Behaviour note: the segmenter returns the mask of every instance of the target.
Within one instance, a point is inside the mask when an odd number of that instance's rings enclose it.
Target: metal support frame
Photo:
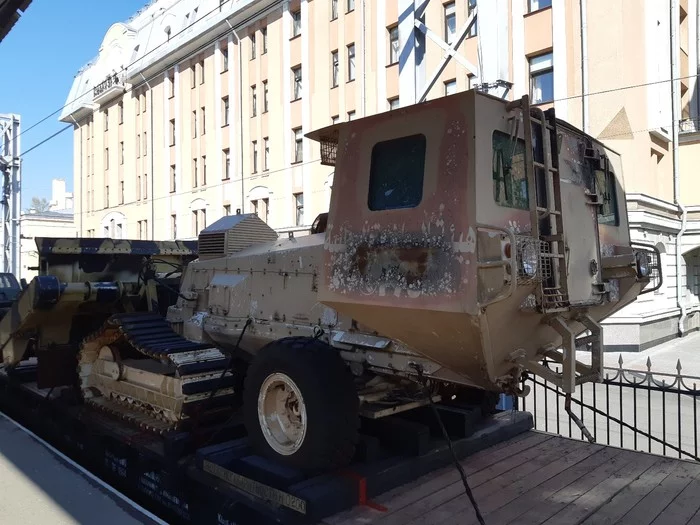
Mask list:
[[[20,271],[20,191],[21,187],[20,130],[20,117],[15,114],[0,115],[0,170],[3,176],[2,191],[2,198],[0,202],[0,207],[2,215],[2,226],[0,230],[0,246],[2,246],[2,256],[0,260],[0,271],[13,273],[19,279]]]
[[[457,51],[477,22],[479,0],[468,18],[457,32],[452,43],[448,44],[440,35],[425,23],[425,12],[431,0],[399,0],[399,34],[402,45],[399,61],[400,106],[404,106],[424,102],[452,59],[482,82],[477,88],[481,91],[491,92],[505,99],[513,83],[508,80],[499,78],[491,78],[489,82],[484,82],[482,67],[475,65]],[[442,51],[443,55],[436,69],[426,76],[425,67],[425,53],[428,39],[435,43]],[[507,42],[500,42],[498,37],[492,37],[487,45],[491,53],[495,38],[496,46],[507,45]],[[486,9],[486,14],[494,15],[498,10]],[[483,51],[480,44],[480,58]]]

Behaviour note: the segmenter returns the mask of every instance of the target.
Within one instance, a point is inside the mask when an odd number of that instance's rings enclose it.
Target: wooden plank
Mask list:
[[[683,524],[687,522],[697,513],[700,508],[700,498],[697,497],[700,495],[700,480],[696,476],[683,490],[657,517],[652,523],[652,525],[663,525],[671,523],[679,524]]]
[[[534,507],[519,516],[511,522],[520,525],[539,525],[563,509],[572,502],[607,479],[632,462],[637,456],[633,453],[626,450],[620,453],[575,481],[575,482],[563,487],[551,496],[541,501]]]
[[[567,525],[578,524],[593,514],[616,494],[627,486],[636,478],[655,464],[661,461],[661,457],[636,453],[631,453],[633,459],[619,471],[617,475],[611,476],[599,483],[593,488],[576,499],[544,523],[548,525]]]
[[[373,500],[391,510],[386,514],[367,507],[356,507],[327,518],[322,523],[329,525],[349,525],[355,523],[372,523],[390,514],[399,510],[421,498],[433,493],[461,479],[455,467],[451,465],[383,494]],[[529,449],[553,439],[552,435],[532,431],[521,434],[510,440],[488,448],[468,457],[461,461],[467,476],[471,475],[509,458],[519,456]]]
[[[488,515],[488,522],[503,524],[513,522],[518,523],[516,518],[534,507],[540,502],[548,498],[560,490],[574,482],[596,468],[607,463],[616,456],[622,453],[622,450],[610,447],[601,446],[594,453],[542,484],[533,488],[494,512]]]
[[[490,494],[492,490],[498,490],[538,469],[553,458],[557,458],[571,452],[580,446],[581,442],[562,445],[558,439],[551,439],[535,447],[529,449],[515,456],[510,457],[476,473],[467,474],[469,484],[476,497],[477,493],[484,495],[484,490],[479,490],[480,486],[494,480],[487,486],[491,487],[486,494]],[[459,480],[441,490],[420,499],[381,520],[382,525],[403,525],[416,518],[423,515],[457,497],[464,495],[464,488],[460,478],[457,474]]]
[[[564,450],[562,454],[553,454],[542,458],[527,465],[527,470],[524,475],[508,483],[502,483],[504,476],[487,484],[478,487],[474,494],[482,515],[487,516],[506,505],[526,492],[565,471],[572,466],[601,450],[603,446],[580,442],[571,448],[567,448],[564,444],[567,440],[561,439],[561,446]],[[457,522],[464,525],[478,522],[468,497],[464,496],[455,499],[442,507],[427,515],[421,520],[412,522],[412,524],[451,524]]]
[[[621,524],[647,525],[663,511],[690,483],[700,472],[700,465],[692,464],[688,462],[679,462],[677,467],[651,491],[647,497],[643,499],[617,522]],[[679,523],[676,521],[666,522],[669,523]]]
[[[584,521],[582,525],[610,525],[615,524],[631,509],[641,500],[645,498],[660,483],[678,466],[678,461],[673,459],[668,458],[661,461],[645,472],[624,489],[614,496],[608,503],[604,505],[593,515]]]
[[[700,525],[700,510],[685,524],[686,525]]]

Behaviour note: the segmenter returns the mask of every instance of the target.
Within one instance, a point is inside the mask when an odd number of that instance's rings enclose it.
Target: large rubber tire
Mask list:
[[[346,465],[352,460],[358,439],[359,419],[359,401],[350,370],[335,349],[321,341],[302,337],[292,337],[278,340],[267,345],[256,354],[248,370],[245,380],[243,398],[244,421],[251,445],[260,454],[285,465],[308,471],[336,469]],[[290,455],[280,454],[269,445],[262,431],[258,413],[258,398],[262,386],[268,376],[279,372],[292,379],[300,391],[305,405],[307,418],[306,433],[298,449]]]

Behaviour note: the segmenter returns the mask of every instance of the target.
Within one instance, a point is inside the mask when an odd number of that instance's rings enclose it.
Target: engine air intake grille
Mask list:
[[[200,257],[205,256],[217,256],[219,257],[224,256],[225,252],[226,238],[226,232],[215,232],[217,233],[205,234],[201,234],[199,237],[199,253]]]

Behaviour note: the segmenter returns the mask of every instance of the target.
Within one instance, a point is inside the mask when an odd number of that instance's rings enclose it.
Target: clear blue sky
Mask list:
[[[24,15],[0,44],[0,61],[3,79],[0,83],[0,113],[20,114],[22,128],[26,129],[60,108],[65,104],[75,74],[81,66],[98,54],[99,47],[108,28],[115,22],[124,21],[146,4],[149,0],[33,0]],[[22,208],[27,208],[33,196],[50,198],[52,178],[64,178],[70,191],[73,187],[73,133],[70,129],[27,154],[23,161]],[[21,135],[21,147],[24,152],[67,125],[58,121],[57,113],[40,125]]]

